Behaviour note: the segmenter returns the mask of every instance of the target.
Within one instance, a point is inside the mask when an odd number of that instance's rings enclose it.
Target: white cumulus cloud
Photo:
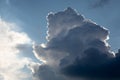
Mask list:
[[[17,29],[18,26],[13,23],[11,23],[7,22],[2,19],[0,19],[0,80],[23,80],[30,77],[30,76],[31,75],[26,72],[21,70],[28,64],[29,64],[30,60],[30,58],[22,57],[19,56],[20,52],[20,50],[16,47],[19,45],[30,45],[32,41],[28,36],[26,33],[22,32],[18,32]]]

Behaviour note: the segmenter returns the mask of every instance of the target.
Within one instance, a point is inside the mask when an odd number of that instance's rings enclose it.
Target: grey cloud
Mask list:
[[[0,80],[4,80],[3,76],[0,74]]]
[[[104,7],[106,5],[111,1],[109,0],[98,0],[91,6],[94,8]]]
[[[16,45],[16,48],[20,50],[22,55],[24,55],[26,57],[30,57],[34,56],[32,52],[32,45],[30,44],[20,44]]]
[[[48,65],[44,65],[38,66],[37,64],[34,68],[35,69],[36,69],[37,66],[40,67],[36,70],[35,71],[35,73],[33,73],[34,79],[35,80],[66,80],[64,78],[55,73],[54,69],[50,67]]]
[[[120,74],[119,76],[119,73],[116,72],[119,72],[120,72],[120,71],[115,72],[117,71],[115,70],[118,70],[118,67],[117,69],[115,68],[116,62],[115,63],[113,66],[113,62],[115,58],[111,58],[107,56],[109,55],[105,54],[104,54],[98,50],[94,48],[89,48],[91,49],[88,49],[84,51],[84,55],[82,59],[76,58],[76,59],[73,64],[72,64],[68,66],[67,66],[61,70],[63,74],[64,74],[70,77],[78,77],[87,78],[89,80],[89,79],[93,79],[100,80],[98,79],[105,80],[103,79],[108,80],[109,80],[117,78],[119,78]],[[116,65],[119,66],[119,65],[120,64]]]
[[[47,67],[43,65],[39,66],[39,70],[36,71],[34,76],[35,78],[35,75],[39,75],[39,79],[42,80],[47,80],[52,77],[53,78],[55,78],[52,80],[58,80],[55,75],[58,75],[66,80],[78,80],[82,78],[87,79],[89,80],[94,78],[95,80],[104,79],[109,79],[120,78],[119,72],[120,72],[118,69],[119,69],[120,64],[118,63],[119,59],[119,53],[116,55],[117,57],[114,56],[113,52],[111,52],[110,47],[107,42],[109,31],[103,27],[85,18],[81,15],[79,14],[73,9],[69,7],[63,11],[56,13],[51,13],[47,16],[48,24],[48,30],[47,41],[45,44],[39,45],[34,45],[33,47],[34,51],[33,51],[36,57],[37,58],[45,64],[47,65]],[[46,75],[49,73],[52,73],[51,76],[44,76],[46,73]],[[43,74],[42,70],[46,71]],[[113,68],[114,66],[114,70]]]
[[[47,36],[49,40],[50,39],[57,36],[57,35],[62,36],[64,36],[63,33],[65,34],[65,32],[69,29],[73,27],[81,24],[84,18],[82,18],[84,17],[76,13],[77,12],[73,10],[69,7],[67,7],[69,8],[64,11],[58,12],[57,14],[51,13],[47,16],[48,24],[48,34],[50,35]],[[62,31],[62,35],[61,33]]]

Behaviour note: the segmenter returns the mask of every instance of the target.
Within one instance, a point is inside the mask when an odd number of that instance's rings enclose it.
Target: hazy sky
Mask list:
[[[110,51],[111,50],[115,52],[120,48],[120,35],[119,37],[120,31],[120,9],[119,11],[120,5],[120,0],[0,0],[0,45],[1,43],[0,50],[1,50],[0,55],[0,80],[30,80],[32,76],[33,73],[34,77],[37,73],[38,74],[36,70],[40,71],[38,70],[40,70],[39,66],[44,59],[39,59],[42,51],[46,53],[48,53],[47,51],[42,48],[46,46],[43,44],[41,49],[40,46],[36,47],[35,44],[39,45],[39,44],[47,42],[47,47],[48,50],[49,48],[52,53],[56,52],[54,50],[53,52],[50,47],[54,47],[53,44],[57,45],[59,44],[55,44],[54,40],[51,40],[54,36],[56,38],[55,33],[57,35],[57,29],[53,31],[54,33],[49,31],[50,36],[48,36],[50,40],[48,43],[46,39],[47,34],[46,31],[48,30],[47,27],[49,21],[50,26],[54,26],[51,21],[51,19],[56,23],[57,23],[57,18],[55,22],[53,18],[47,18],[47,16],[50,12],[56,13],[62,11],[63,11],[69,7],[76,10],[80,15],[84,16],[84,18],[92,20],[95,23],[99,25],[108,29],[109,37],[111,38],[107,41],[111,47]],[[50,67],[46,67],[49,71],[48,73],[52,70],[48,68]],[[33,80],[37,80],[40,78],[33,78]],[[51,27],[49,28],[51,31],[54,30]],[[18,65],[19,62],[19,66],[12,67],[14,66],[12,65]],[[47,66],[51,64],[51,62],[48,63]],[[59,78],[61,79],[59,80],[67,80],[65,79]],[[56,79],[59,77],[56,77],[52,79]],[[13,75],[9,74],[13,72]],[[18,77],[16,77],[18,75],[22,75]],[[72,34],[72,31],[69,33]],[[69,60],[69,59],[70,58],[66,59]],[[8,65],[5,64],[9,63],[8,64]],[[11,68],[11,70],[8,69]],[[65,24],[68,25],[70,24]],[[45,58],[46,60],[46,55]],[[48,19],[48,23],[47,20]]]

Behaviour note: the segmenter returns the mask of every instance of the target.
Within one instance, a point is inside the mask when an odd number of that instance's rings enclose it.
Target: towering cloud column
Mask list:
[[[113,67],[118,68],[119,63],[117,63],[118,59],[117,60],[114,53],[110,51],[110,47],[107,41],[109,38],[109,31],[105,28],[99,25],[98,25],[90,20],[86,19],[81,15],[79,14],[73,9],[69,7],[63,11],[56,13],[52,13],[48,14],[47,18],[48,24],[47,38],[47,42],[43,44],[39,45],[37,45],[37,44],[33,46],[34,51],[33,51],[35,55],[43,64],[39,65],[39,68],[33,73],[36,78],[36,80],[48,80],[50,77],[51,79],[50,80],[78,80],[82,78],[87,79],[93,79],[93,78],[97,79],[101,79],[119,78],[119,74],[111,70]],[[51,75],[47,74],[50,73],[51,73]]]

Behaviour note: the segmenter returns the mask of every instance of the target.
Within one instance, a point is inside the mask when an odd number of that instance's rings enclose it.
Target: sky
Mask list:
[[[120,26],[119,22],[120,20],[120,13],[119,9],[120,5],[120,0],[42,0],[0,0],[0,58],[0,80],[50,80],[48,79],[55,80],[89,80],[93,79],[98,80],[102,79],[103,80],[110,79],[115,78],[116,80],[120,78],[118,74],[120,73],[119,66],[120,66],[119,62],[120,58],[119,54],[118,49],[120,49]],[[93,75],[89,74],[93,71]],[[88,67],[92,67],[89,70]],[[110,73],[112,74],[108,74],[108,70]],[[107,76],[111,76],[109,79]],[[110,69],[114,68],[113,71]],[[118,53],[117,55],[114,53]],[[97,69],[102,69],[100,70]]]

